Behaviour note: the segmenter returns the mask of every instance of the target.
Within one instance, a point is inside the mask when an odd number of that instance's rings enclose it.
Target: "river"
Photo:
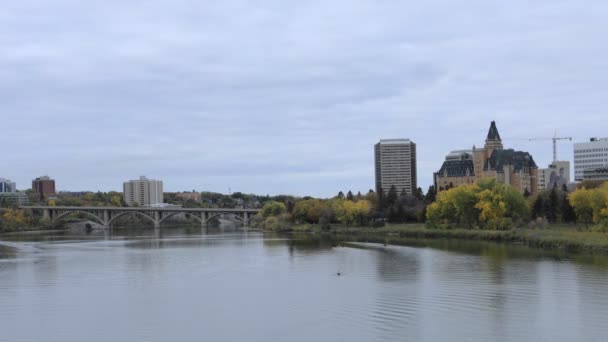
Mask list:
[[[407,246],[344,242],[310,235],[280,236],[238,230],[206,231],[179,229],[166,229],[159,232],[145,230],[107,235],[86,235],[72,234],[0,237],[0,285],[0,341],[116,341],[458,341],[608,341],[608,260],[603,257],[578,257],[541,252],[523,247],[453,241],[406,241]]]

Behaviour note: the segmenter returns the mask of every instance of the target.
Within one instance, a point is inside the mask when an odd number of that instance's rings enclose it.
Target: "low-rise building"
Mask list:
[[[538,190],[541,191],[545,189],[549,189],[555,186],[562,188],[567,185],[571,182],[570,175],[570,161],[557,161],[549,164],[548,168],[540,169],[538,171]]]
[[[193,191],[191,192],[182,192],[175,194],[176,198],[186,201],[186,200],[190,200],[198,202],[202,201],[201,200],[201,194],[202,193]]]
[[[50,178],[50,177],[46,175],[37,178],[32,181],[32,189],[34,193],[36,193],[39,200],[45,200],[52,196],[56,195],[55,180]]]
[[[4,207],[16,205],[18,206],[31,204],[28,196],[25,192],[19,191],[15,192],[0,192],[0,207]]]
[[[13,182],[9,180],[4,178],[0,178],[0,193],[9,193],[16,192],[16,184]]]

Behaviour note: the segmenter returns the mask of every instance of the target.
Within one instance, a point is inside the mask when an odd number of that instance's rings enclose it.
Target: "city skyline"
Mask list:
[[[12,2],[4,6],[0,20],[5,31],[0,49],[0,65],[4,71],[0,83],[4,130],[0,144],[9,148],[2,161],[2,176],[13,180],[21,190],[40,173],[55,177],[58,190],[120,191],[122,179],[142,174],[164,180],[167,191],[204,190],[226,193],[230,187],[233,192],[329,197],[341,190],[364,191],[374,188],[373,144],[383,138],[410,138],[418,144],[418,185],[426,191],[445,156],[446,147],[471,148],[485,132],[485,122],[498,121],[504,142],[514,149],[530,152],[540,167],[552,162],[550,141],[528,142],[527,137],[573,136],[575,142],[606,136],[605,111],[608,50],[602,43],[608,4],[595,0],[584,6],[575,1],[529,3],[520,1],[498,6],[475,1],[453,9],[449,2],[406,4],[395,1],[326,2],[316,1],[298,5],[270,2],[263,5],[237,1],[214,4],[152,3],[144,7],[115,1],[92,4],[62,0],[33,6],[45,16],[31,15],[31,1]],[[558,159],[572,161],[572,143],[558,143]],[[428,17],[443,24],[428,26]]]

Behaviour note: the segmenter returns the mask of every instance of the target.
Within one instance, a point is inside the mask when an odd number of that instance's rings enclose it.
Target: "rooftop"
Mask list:
[[[403,139],[381,139],[379,143],[380,144],[408,144],[412,143],[410,139],[405,139],[401,138]]]
[[[506,149],[504,150],[494,150],[491,156],[486,162],[484,166],[484,170],[493,170],[502,171],[503,167],[509,165],[514,167],[514,171],[519,171],[525,167],[532,168],[536,168],[537,166],[531,155],[528,152],[516,151],[512,149]]]
[[[487,138],[487,140],[501,140],[501,138],[498,132],[495,121],[492,121],[490,127]]]
[[[463,159],[461,160],[446,160],[442,165],[441,169],[436,173],[440,176],[455,177],[474,176],[474,164],[472,159]]]

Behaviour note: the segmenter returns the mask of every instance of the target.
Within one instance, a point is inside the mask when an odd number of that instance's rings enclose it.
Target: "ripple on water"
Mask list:
[[[261,234],[238,234],[203,236],[173,236],[130,238],[99,241],[58,241],[39,245],[41,253],[20,253],[17,258],[0,260],[0,327],[8,340],[56,340],[69,341],[118,339],[159,341],[168,340],[273,340],[279,337],[293,341],[321,340],[376,341],[410,340],[415,341],[535,341],[606,340],[608,328],[604,318],[608,316],[608,271],[586,265],[540,258],[526,259],[493,258],[483,254],[464,254],[435,249],[359,244],[334,247],[334,241],[315,240],[265,239]],[[41,322],[40,329],[31,329],[31,322]]]

